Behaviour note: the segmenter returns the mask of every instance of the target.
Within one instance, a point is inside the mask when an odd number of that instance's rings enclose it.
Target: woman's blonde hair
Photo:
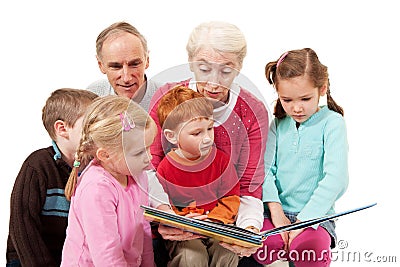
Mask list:
[[[247,51],[247,45],[246,40],[243,34],[238,27],[232,24],[225,22],[219,21],[203,22],[195,28],[193,30],[190,35],[186,48],[188,55],[190,61],[201,48],[209,46],[213,49],[218,52],[227,53],[233,53],[237,55],[238,59],[239,66],[242,67],[243,61],[246,55]]]
[[[123,151],[122,142],[122,133],[134,128],[143,129],[150,127],[150,124],[154,122],[145,110],[136,103],[125,97],[114,95],[110,95],[99,98],[89,106],[84,118],[83,122],[81,139],[78,148],[76,152],[74,166],[66,185],[65,192],[66,198],[69,200],[74,193],[77,181],[78,171],[88,164],[96,156],[96,152],[99,147],[105,148],[112,152]],[[130,124],[131,122],[133,127],[126,129],[124,124],[127,119]]]

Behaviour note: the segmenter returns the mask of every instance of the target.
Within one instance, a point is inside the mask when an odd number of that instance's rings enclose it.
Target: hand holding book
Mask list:
[[[164,224],[160,224],[158,228],[158,232],[161,234],[162,238],[166,240],[181,241],[191,240],[193,239],[202,238],[203,236],[195,233],[184,230],[179,228],[168,226]],[[200,220],[203,220],[207,218],[207,215],[195,214],[197,213],[193,213],[185,215],[185,217],[192,218]]]

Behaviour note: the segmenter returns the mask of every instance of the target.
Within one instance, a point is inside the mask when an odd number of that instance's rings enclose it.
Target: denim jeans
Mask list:
[[[21,264],[19,259],[13,259],[15,260],[11,260],[6,263],[6,267],[21,267]]]

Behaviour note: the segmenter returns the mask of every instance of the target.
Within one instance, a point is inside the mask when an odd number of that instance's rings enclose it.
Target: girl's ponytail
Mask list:
[[[338,113],[344,116],[344,112],[343,108],[336,103],[331,96],[329,87],[329,83],[328,85],[328,89],[326,95],[327,93],[327,104],[329,109]]]
[[[286,115],[286,114],[285,110],[284,110],[282,105],[280,99],[278,98],[275,105],[274,109],[274,113],[273,113],[276,118],[279,119],[283,119]]]
[[[65,194],[67,200],[70,201],[72,196],[74,195],[75,189],[76,188],[77,180],[78,175],[80,166],[80,162],[77,156],[76,156],[73,164],[73,168],[70,175],[66,185],[64,194]]]
[[[77,181],[79,173],[83,168],[83,167],[87,165],[92,158],[86,153],[85,155],[85,152],[89,152],[92,146],[91,139],[88,135],[84,133],[83,129],[82,135],[79,146],[75,155],[75,159],[73,164],[73,168],[70,174],[69,178],[65,187],[65,191],[64,193],[66,197],[67,200],[70,201],[72,196],[74,195],[77,183]]]
[[[278,65],[278,63],[281,63],[284,58],[283,56],[277,61],[273,61],[266,64],[265,69],[265,75],[268,82],[275,87],[276,78],[276,74]],[[286,112],[284,110],[279,98],[278,98],[275,104],[274,111],[274,113],[273,113],[276,118],[281,119],[285,117],[286,116]],[[285,57],[288,54],[284,54]]]

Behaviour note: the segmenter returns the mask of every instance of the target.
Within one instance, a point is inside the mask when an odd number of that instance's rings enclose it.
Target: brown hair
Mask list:
[[[333,99],[330,94],[329,81],[327,67],[320,62],[315,51],[309,48],[306,48],[298,50],[292,50],[285,53],[277,60],[268,63],[265,67],[265,74],[267,79],[270,84],[274,85],[275,89],[278,90],[279,82],[281,80],[289,79],[301,76],[307,76],[314,85],[315,87],[320,88],[325,84],[327,84],[327,100],[328,108],[342,115],[343,117],[343,110]],[[279,99],[278,98],[274,110],[274,115],[279,119],[284,118],[286,114]]]
[[[173,130],[181,123],[192,119],[196,117],[205,117],[207,118],[213,116],[213,107],[209,100],[201,94],[191,89],[181,85],[178,85],[170,90],[170,91],[161,98],[157,111],[160,125],[164,129],[168,129]]]
[[[145,38],[135,27],[130,24],[126,22],[117,22],[112,24],[101,32],[98,36],[96,40],[96,51],[97,55],[101,60],[102,56],[101,54],[102,50],[103,44],[108,37],[112,35],[117,33],[126,32],[132,34],[136,36],[140,39],[142,45],[145,52],[145,56],[147,56],[148,52],[148,48],[146,39]]]
[[[75,157],[74,167],[65,188],[65,195],[69,201],[74,192],[77,180],[78,171],[81,164],[85,165],[96,156],[96,152],[99,147],[103,147],[113,152],[118,153],[123,150],[122,140],[123,126],[121,119],[121,115],[126,116],[135,124],[135,128],[142,129],[149,128],[154,122],[145,110],[136,103],[125,97],[114,95],[109,95],[100,98],[93,102],[89,107],[85,115],[83,122],[81,139]]]
[[[85,112],[87,108],[97,96],[96,94],[87,90],[80,89],[62,88],[63,89],[58,89],[52,92],[48,99],[46,101],[45,105],[42,109],[42,121],[45,128],[49,135],[52,140],[56,140],[56,135],[54,127],[54,123],[58,120],[63,120],[68,127],[73,127],[75,123]]]

